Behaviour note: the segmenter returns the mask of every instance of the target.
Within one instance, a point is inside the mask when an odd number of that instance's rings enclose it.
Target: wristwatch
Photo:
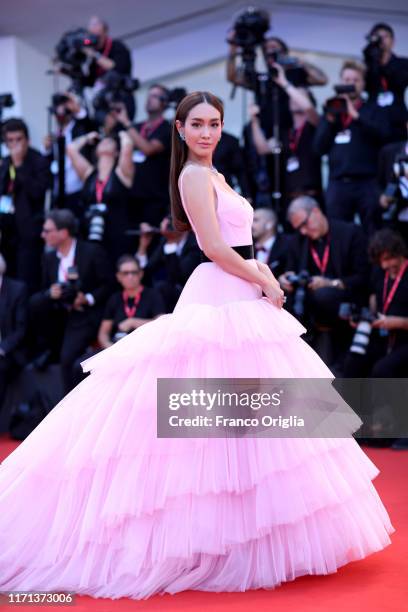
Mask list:
[[[335,288],[341,288],[342,284],[342,281],[339,279],[333,279],[331,282],[331,286]]]

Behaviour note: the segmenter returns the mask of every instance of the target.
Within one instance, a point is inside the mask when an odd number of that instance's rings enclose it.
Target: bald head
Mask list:
[[[263,242],[276,233],[277,218],[276,214],[272,209],[266,208],[257,208],[254,212],[253,222],[252,229],[252,233],[255,240],[259,242]]]
[[[293,228],[312,240],[315,240],[325,235],[328,230],[328,223],[327,219],[321,210],[319,204],[314,198],[305,195],[295,198],[290,204],[287,211],[287,217]]]

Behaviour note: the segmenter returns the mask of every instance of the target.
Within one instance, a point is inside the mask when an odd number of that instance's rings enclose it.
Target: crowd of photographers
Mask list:
[[[228,35],[227,80],[254,93],[241,143],[225,131],[215,153],[214,166],[255,206],[253,230],[256,257],[269,265],[288,295],[287,306],[309,329],[307,339],[338,376],[405,377],[408,370],[408,116],[403,97],[408,83],[408,60],[393,54],[394,32],[388,24],[376,24],[369,34],[362,61],[344,61],[334,93],[319,115],[310,87],[325,85],[328,79],[322,69],[293,57],[284,41],[267,33],[265,15],[244,12]],[[3,123],[2,136],[9,153],[0,164],[0,406],[9,380],[25,367],[43,369],[52,362],[60,362],[65,393],[82,379],[80,361],[163,313],[171,312],[189,275],[200,262],[200,252],[192,232],[177,233],[170,225],[168,183],[172,127],[164,114],[183,94],[183,90],[170,91],[161,84],[150,85],[145,102],[146,120],[135,122],[136,110],[133,93],[138,83],[131,78],[131,56],[123,42],[110,38],[107,24],[95,16],[86,28],[65,34],[57,48],[59,70],[69,75],[73,88],[53,96],[50,112],[50,133],[44,137],[42,152],[30,147],[28,128],[22,119],[10,119]],[[255,71],[255,51],[259,46],[265,57],[266,73]],[[322,180],[322,156],[328,157],[329,177],[325,191]]]

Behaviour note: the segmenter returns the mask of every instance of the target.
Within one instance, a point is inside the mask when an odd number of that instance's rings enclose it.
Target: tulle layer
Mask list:
[[[333,572],[344,563],[363,557],[388,545],[393,528],[371,481],[379,472],[350,436],[361,421],[346,414],[345,438],[196,438],[156,438],[156,378],[261,378],[265,377],[332,378],[332,374],[312,349],[298,337],[305,329],[285,311],[279,311],[263,298],[218,305],[188,305],[145,326],[84,364],[93,373],[59,403],[29,437],[3,463],[0,470],[0,587],[4,590],[68,590],[100,597],[147,597],[154,593],[193,589],[223,591],[273,587],[298,575]]]
[[[170,314],[163,315],[146,326],[142,326],[106,350],[83,362],[84,371],[96,370],[101,367],[111,370],[123,367],[127,368],[135,363],[135,358],[142,360],[152,354],[166,356],[170,359],[189,359],[192,354],[201,354],[209,351],[213,354],[237,351],[249,346],[257,347],[259,352],[269,344],[285,344],[289,338],[297,337],[307,331],[287,310],[279,310],[264,297],[259,299],[235,301],[215,306],[210,304],[187,304]]]

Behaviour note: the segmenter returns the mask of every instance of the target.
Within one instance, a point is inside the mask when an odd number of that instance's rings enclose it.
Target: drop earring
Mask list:
[[[183,133],[179,132],[180,139],[185,142],[185,135]]]

